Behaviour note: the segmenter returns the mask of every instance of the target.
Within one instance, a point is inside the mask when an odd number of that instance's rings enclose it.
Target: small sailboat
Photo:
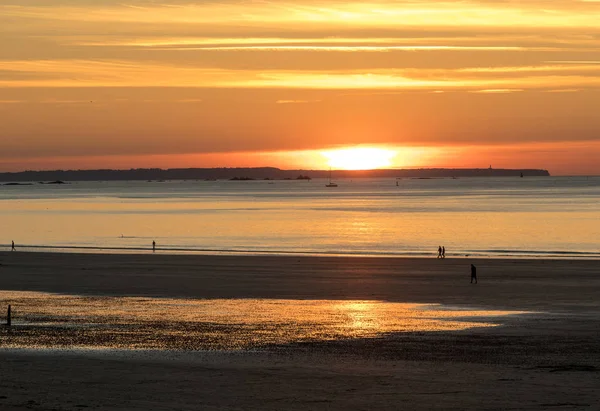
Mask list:
[[[329,174],[329,182],[330,183],[326,184],[326,187],[338,187],[338,185],[337,184],[332,182],[331,177],[331,169],[330,167]]]

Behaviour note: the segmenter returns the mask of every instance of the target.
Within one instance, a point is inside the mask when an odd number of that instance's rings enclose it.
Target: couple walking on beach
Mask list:
[[[445,246],[439,246],[438,249],[438,254],[437,258],[445,258]]]

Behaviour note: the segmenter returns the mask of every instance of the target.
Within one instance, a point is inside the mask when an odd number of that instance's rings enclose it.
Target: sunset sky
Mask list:
[[[179,0],[1,0],[0,9],[0,171],[31,169],[86,168],[261,166],[300,168],[350,167],[333,163],[331,151],[355,146],[388,152],[385,167],[523,167],[548,168],[552,174],[600,174],[600,0],[373,1],[369,2],[294,0],[271,1]]]

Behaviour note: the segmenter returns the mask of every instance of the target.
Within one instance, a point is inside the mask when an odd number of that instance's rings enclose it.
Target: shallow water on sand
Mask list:
[[[375,301],[337,300],[221,299],[207,300],[124,297],[87,297],[30,292],[0,291],[0,303],[12,305],[13,316],[12,327],[1,331],[0,348],[72,348],[76,347],[95,348],[210,350],[244,350],[292,343],[380,337],[390,333],[415,332],[456,331],[474,328],[493,327],[501,324],[503,317],[526,313],[518,311],[495,311],[445,307],[434,304],[412,304]]]

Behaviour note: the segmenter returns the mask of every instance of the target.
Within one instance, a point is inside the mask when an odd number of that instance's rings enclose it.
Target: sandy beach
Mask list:
[[[0,333],[0,409],[68,410],[91,409],[145,410],[246,409],[325,409],[490,410],[599,409],[597,391],[600,381],[600,261],[563,260],[429,259],[234,256],[65,254],[61,253],[0,253],[0,305],[14,304],[15,315],[12,330],[3,327]],[[263,334],[286,335],[297,326],[268,317],[273,327],[253,327],[250,332],[237,320],[225,324],[194,319],[194,327],[184,320],[172,321],[178,314],[160,307],[163,318],[139,317],[142,327],[119,332],[123,341],[136,342],[135,350],[109,344],[80,328],[56,328],[65,315],[51,312],[69,305],[71,322],[93,312],[95,324],[112,323],[110,303],[134,300],[135,315],[148,315],[143,305],[158,299],[172,301],[201,300],[201,304],[222,304],[233,299],[265,305],[283,301],[294,310],[316,301],[326,307],[347,303],[357,309],[379,312],[377,320],[392,329],[375,335],[360,333],[350,338],[295,338],[254,340],[240,350],[225,344],[230,336]],[[392,318],[400,304],[433,305],[476,313],[480,317],[457,321],[492,322],[494,326],[447,329],[399,331]],[[161,329],[173,336],[163,350],[147,344],[151,335],[161,334]],[[321,319],[310,310],[301,330],[325,330]],[[185,335],[217,335],[212,346],[200,338],[186,346]],[[469,263],[478,266],[479,285],[469,285]],[[524,313],[518,315],[494,316],[501,311]],[[31,322],[44,317],[44,326]],[[56,295],[66,299],[49,303]]]

